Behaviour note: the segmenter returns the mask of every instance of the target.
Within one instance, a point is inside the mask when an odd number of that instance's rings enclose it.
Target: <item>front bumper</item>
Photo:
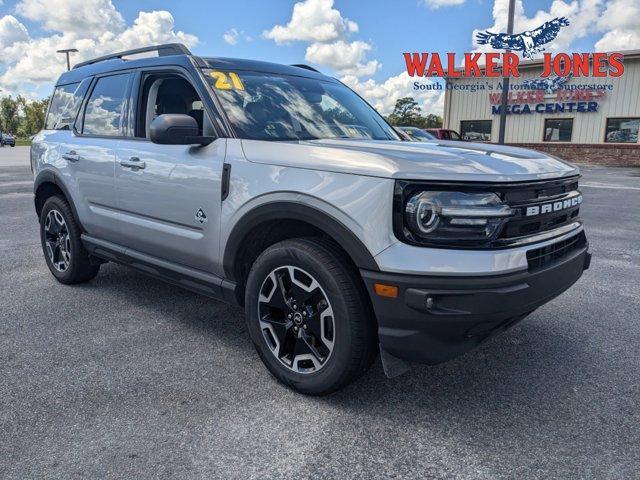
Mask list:
[[[589,266],[591,256],[585,239],[584,244],[543,266],[507,274],[484,276],[422,276],[361,270],[378,321],[380,346],[384,352],[400,359],[427,364],[437,364],[461,355],[490,337],[508,328],[540,306],[562,293],[575,283]],[[379,296],[374,291],[374,283],[397,286],[399,295],[395,298]]]

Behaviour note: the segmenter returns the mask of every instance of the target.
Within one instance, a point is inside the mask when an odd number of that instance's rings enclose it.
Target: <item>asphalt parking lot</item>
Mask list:
[[[0,149],[0,286],[0,478],[200,478],[205,479],[288,478],[563,478],[638,478],[640,456],[640,170],[593,167],[583,168],[584,215],[594,256],[591,267],[578,284],[503,335],[459,359],[436,367],[416,366],[406,375],[390,380],[384,376],[379,360],[365,377],[329,398],[308,398],[286,389],[270,377],[251,346],[240,310],[168,285],[114,264],[104,265],[99,276],[88,284],[71,287],[58,284],[49,273],[42,257],[33,202],[27,148]]]

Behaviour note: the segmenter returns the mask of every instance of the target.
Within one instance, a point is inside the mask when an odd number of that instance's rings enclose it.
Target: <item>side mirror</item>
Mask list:
[[[196,120],[191,116],[184,114],[163,114],[155,118],[150,125],[150,138],[153,143],[171,145],[191,145],[196,144],[203,145],[207,145],[213,142],[214,137],[208,137],[199,135],[199,128]]]

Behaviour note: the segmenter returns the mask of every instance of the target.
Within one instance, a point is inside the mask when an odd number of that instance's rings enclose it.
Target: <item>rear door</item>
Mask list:
[[[90,235],[109,241],[116,241],[119,224],[115,216],[117,203],[116,201],[114,171],[115,167],[115,148],[124,135],[124,121],[132,74],[123,73],[98,77],[94,80],[75,125],[71,143],[63,154],[68,160],[84,212],[83,224]]]
[[[192,115],[207,128],[211,121],[200,99],[204,93],[185,71],[138,71],[132,91],[131,111],[127,137],[120,142],[116,151],[115,176],[120,225],[119,243],[134,250],[177,264],[215,273],[218,257],[219,235],[219,221],[221,205],[221,181],[227,140],[219,138],[208,146],[160,145],[152,143],[148,138],[148,126],[156,115],[166,113],[180,113]],[[211,128],[205,134],[214,135]]]

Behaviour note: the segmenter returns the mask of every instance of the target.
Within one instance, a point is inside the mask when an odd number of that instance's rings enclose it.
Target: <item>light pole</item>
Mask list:
[[[505,138],[506,116],[508,92],[509,88],[509,77],[503,77],[503,86],[502,90],[500,114],[499,133],[498,144],[504,144]],[[507,29],[507,34],[511,35],[513,33],[514,21],[515,0],[509,0],[508,18]]]
[[[74,48],[70,48],[72,49],[65,49],[57,50],[57,53],[65,53],[66,55],[67,68],[68,72],[71,68],[70,67],[70,53],[74,53],[79,51],[78,50]]]

